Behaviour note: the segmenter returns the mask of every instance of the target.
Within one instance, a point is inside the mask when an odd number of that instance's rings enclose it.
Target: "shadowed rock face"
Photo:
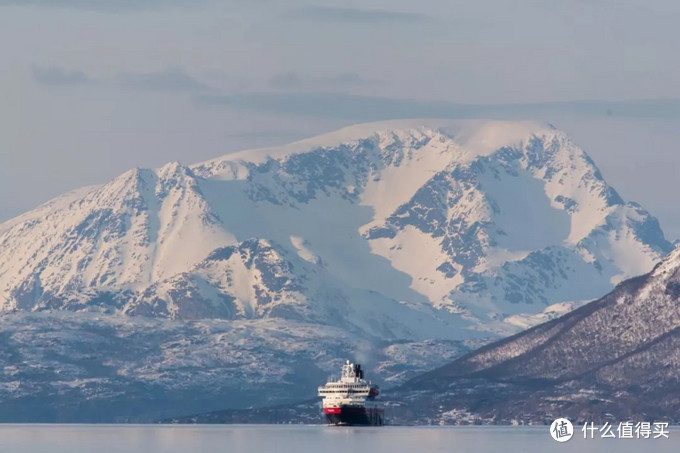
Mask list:
[[[141,295],[127,304],[123,312],[129,315],[171,318],[176,319],[200,319],[209,318],[228,319],[265,317],[286,297],[303,299],[301,282],[303,278],[293,273],[293,265],[270,244],[263,240],[247,240],[236,246],[230,246],[216,249],[203,261],[199,263],[190,271],[159,282],[146,289]],[[253,296],[252,305],[235,305],[237,297],[229,288],[237,285],[236,278],[249,278]],[[304,306],[299,309],[304,312]],[[299,318],[303,317],[301,312]]]

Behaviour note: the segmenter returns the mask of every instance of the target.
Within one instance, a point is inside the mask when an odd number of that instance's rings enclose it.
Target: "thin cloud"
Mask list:
[[[200,96],[196,98],[197,102],[205,105],[220,106],[247,111],[278,114],[367,121],[381,119],[433,116],[465,115],[465,106],[447,103],[427,103],[411,100],[395,99],[360,96],[341,93],[277,92],[265,92],[263,93],[245,93],[230,95],[214,95]]]
[[[394,11],[390,10],[379,10],[348,8],[327,7],[313,6],[307,6],[290,10],[287,16],[292,18],[299,19],[321,21],[347,23],[367,24],[386,23],[397,23],[408,24],[424,22],[430,19],[430,16],[418,13]]]
[[[41,84],[51,86],[71,86],[84,85],[95,81],[79,70],[71,70],[53,65],[46,67],[34,66],[31,68],[33,77],[35,81]]]
[[[122,73],[111,79],[97,79],[90,77],[81,70],[69,69],[54,65],[44,67],[38,66],[32,66],[32,74],[35,81],[41,84],[51,86],[82,86],[95,83],[112,86],[116,85],[126,89],[142,91],[197,93],[209,93],[216,92],[213,88],[188,74],[180,68],[172,67],[160,72],[138,73]]]
[[[176,7],[182,8],[193,7],[199,4],[206,3],[202,0],[196,0],[191,2],[187,2],[179,0],[0,0],[0,7],[6,6],[37,7],[64,9],[76,9],[88,11],[110,12],[158,10]]]
[[[191,76],[179,68],[168,68],[167,70],[153,73],[129,73],[117,75],[117,79],[121,86],[132,89],[147,91],[168,91],[191,92],[205,92],[214,91],[211,87]]]
[[[498,118],[502,119],[535,118],[543,118],[558,114],[565,114],[635,118],[680,118],[680,100],[649,100],[616,102],[594,101],[512,104],[486,104],[480,105],[433,101],[433,102],[404,99],[383,98],[336,93],[290,93],[265,92],[263,93],[245,93],[230,95],[209,95],[199,96],[195,99],[200,104],[260,113],[269,113],[307,117],[342,119],[361,121],[423,117],[456,118]]]
[[[270,87],[279,90],[314,91],[333,91],[362,86],[372,86],[380,84],[378,81],[366,79],[355,73],[349,72],[332,75],[322,76],[302,77],[294,73],[288,73],[276,75],[269,80]]]

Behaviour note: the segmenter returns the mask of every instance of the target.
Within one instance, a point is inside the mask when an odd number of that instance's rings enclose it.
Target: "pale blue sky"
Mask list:
[[[133,166],[159,166],[170,160],[191,163],[244,148],[283,143],[357,122],[395,117],[454,116],[529,117],[548,120],[565,130],[594,157],[608,180],[626,197],[640,202],[660,218],[671,240],[680,236],[680,214],[674,211],[675,175],[680,168],[680,102],[680,75],[679,36],[680,4],[671,1],[613,0],[513,0],[439,1],[370,0],[364,1],[192,0],[0,0],[0,220],[7,219],[69,189],[107,180]],[[641,103],[622,102],[632,100],[655,100]]]

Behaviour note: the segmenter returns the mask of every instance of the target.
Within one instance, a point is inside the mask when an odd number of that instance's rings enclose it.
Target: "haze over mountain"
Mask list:
[[[0,226],[0,304],[9,350],[2,378],[8,400],[30,399],[32,407],[57,406],[53,419],[84,419],[85,409],[101,404],[111,405],[110,419],[127,416],[134,399],[135,419],[163,416],[185,403],[179,414],[205,409],[291,400],[303,394],[351,350],[371,359],[376,376],[394,384],[484,341],[552,317],[605,293],[622,280],[648,271],[670,248],[656,220],[637,204],[623,201],[584,152],[551,125],[527,122],[411,120],[359,125],[283,147],[240,152],[187,167],[175,162],[156,170],[134,169],[106,184],[69,193]],[[25,357],[65,324],[71,331],[58,335],[59,355],[45,345],[37,357]],[[190,398],[198,386],[211,389],[198,400]],[[256,392],[266,384],[277,386],[277,392]],[[82,401],[83,412],[68,407],[70,401]],[[235,397],[232,389],[246,389]]]

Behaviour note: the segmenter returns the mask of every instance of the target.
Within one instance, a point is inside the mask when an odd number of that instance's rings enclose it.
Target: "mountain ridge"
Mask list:
[[[479,422],[504,423],[530,422],[566,416],[573,420],[601,422],[612,420],[650,421],[648,417],[678,423],[679,380],[680,310],[677,287],[680,273],[680,249],[676,248],[649,273],[623,282],[607,295],[561,317],[481,348],[446,365],[419,376],[398,387],[396,391],[403,394],[402,403],[420,411],[419,423],[467,423],[471,417]],[[436,399],[439,409],[432,405]]]
[[[534,272],[546,264],[555,269],[592,263],[600,273],[607,262],[615,263],[608,273],[623,265],[622,274],[609,277],[615,280],[641,272],[669,248],[656,221],[637,205],[625,202],[603,180],[590,159],[555,128],[528,122],[433,121],[441,128],[414,127],[411,120],[357,126],[284,147],[238,153],[187,167],[175,162],[154,170],[133,169],[76,201],[98,211],[78,225],[84,235],[97,235],[98,244],[88,244],[97,268],[76,256],[70,268],[85,267],[85,275],[74,277],[73,286],[134,289],[147,287],[196,265],[216,249],[254,238],[240,231],[252,226],[232,220],[234,210],[248,214],[250,222],[275,222],[258,206],[268,205],[303,209],[325,196],[325,202],[347,212],[347,205],[366,206],[375,213],[355,220],[349,228],[358,228],[371,251],[356,251],[361,258],[377,255],[387,259],[391,267],[412,279],[408,293],[390,294],[392,283],[377,289],[396,299],[419,297],[424,302],[458,311],[455,300],[474,299],[481,288],[497,292],[492,298],[545,304],[584,299],[597,293],[565,298],[548,287],[560,278],[568,280],[568,275],[533,275],[550,281],[542,288],[518,288],[513,281],[521,272]],[[420,275],[406,263],[416,254],[411,250],[400,252],[411,243],[441,257],[437,266]],[[541,177],[550,196],[539,213],[532,210],[533,198],[518,206],[519,216],[506,206],[515,204],[532,192],[542,192]],[[241,191],[255,206],[255,210],[234,199],[232,206],[222,207],[219,202],[234,184],[246,186]],[[517,233],[532,224],[520,219],[523,212],[543,222],[546,215],[553,217],[551,227],[537,230],[538,236]],[[581,172],[572,188],[561,187],[567,164]],[[316,144],[343,137],[361,137],[365,137],[333,148],[315,148]],[[276,242],[283,247],[297,249],[292,236],[309,245],[309,237],[279,235]],[[622,251],[586,243],[609,241],[635,257],[627,260],[614,256]],[[328,207],[314,206],[311,221],[328,214]],[[580,201],[565,196],[559,191],[568,191],[595,198]],[[396,127],[407,128],[395,131],[366,133],[378,127]],[[530,186],[513,189],[506,183],[526,180]],[[39,272],[42,282],[51,276],[37,264],[32,273]],[[564,238],[566,213],[572,215],[569,236]],[[458,199],[439,200],[435,197],[458,192]],[[445,135],[444,123],[463,137]],[[187,237],[209,237],[186,246]],[[268,241],[274,232],[265,230],[258,236]],[[347,277],[370,289],[356,274]],[[332,266],[324,257],[310,249],[309,253]],[[539,133],[553,134],[540,139],[532,131],[538,128]],[[60,260],[69,255],[69,249],[59,250]],[[104,243],[113,236],[114,244],[107,249]],[[14,227],[4,224],[4,237]],[[348,271],[336,268],[332,271],[340,276]],[[114,269],[110,262],[118,262],[124,269]],[[577,250],[562,248],[561,241]],[[622,236],[611,240],[606,237],[613,234]],[[632,234],[629,244],[620,245]],[[518,193],[503,194],[510,188]],[[562,230],[553,235],[550,228]],[[66,232],[77,236],[79,231]]]

